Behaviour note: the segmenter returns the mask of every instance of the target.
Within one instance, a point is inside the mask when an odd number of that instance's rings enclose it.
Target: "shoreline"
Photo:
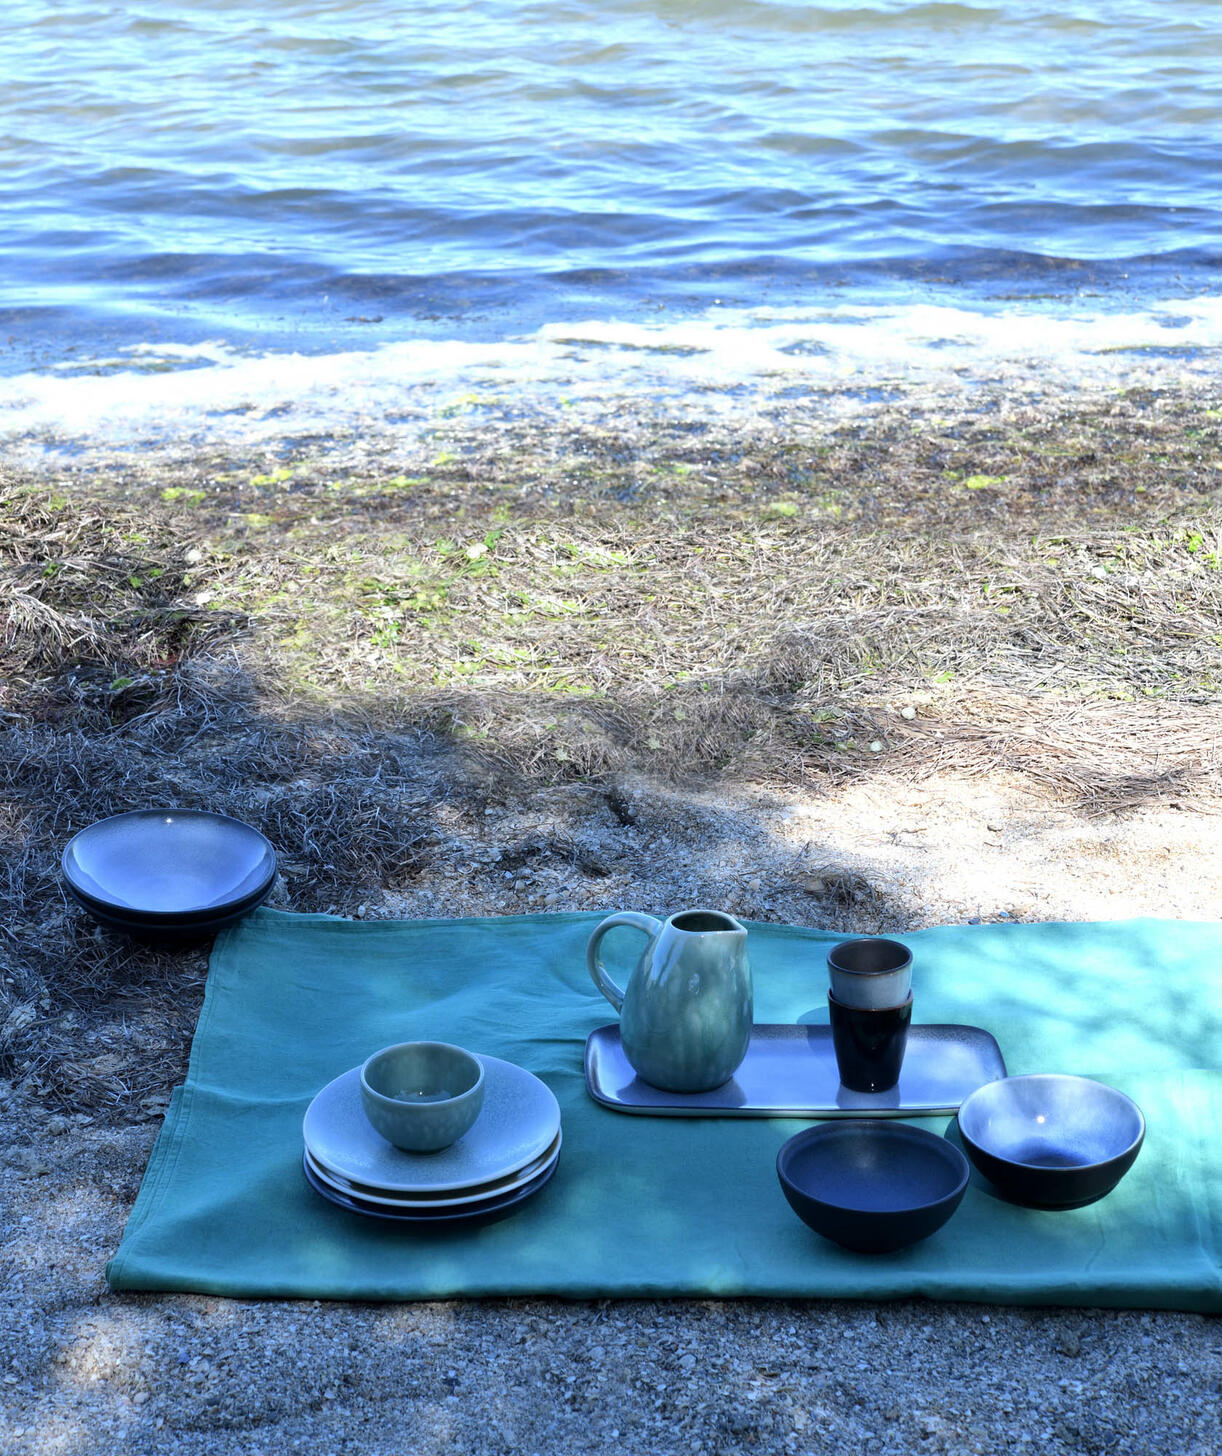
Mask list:
[[[887,419],[967,420],[987,413],[1012,422],[1021,411],[1098,414],[1127,401],[1217,398],[1218,361],[1222,358],[1222,299],[1183,282],[1167,296],[1140,292],[1121,308],[1084,283],[1080,289],[1027,300],[1006,293],[992,304],[952,289],[870,301],[835,287],[817,301],[676,307],[638,303],[625,316],[538,320],[523,331],[504,326],[485,337],[390,336],[311,350],[257,349],[214,338],[185,343],[153,339],[41,360],[41,367],[0,376],[0,448],[8,462],[33,471],[178,468],[257,458],[340,474],[385,471],[416,474],[438,454],[429,442],[452,439],[464,458],[479,458],[481,437],[530,453],[531,441],[614,434],[627,422],[637,448],[672,431],[734,435],[764,442],[770,433],[811,436],[840,427],[876,428]]]

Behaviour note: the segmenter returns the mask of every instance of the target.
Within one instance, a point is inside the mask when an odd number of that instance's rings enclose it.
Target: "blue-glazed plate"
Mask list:
[[[155,924],[217,919],[251,910],[270,890],[277,869],[274,847],[258,830],[238,820],[205,811],[166,808],[135,811],[106,819],[79,832],[64,849],[62,867],[67,886],[89,911],[109,918]]]

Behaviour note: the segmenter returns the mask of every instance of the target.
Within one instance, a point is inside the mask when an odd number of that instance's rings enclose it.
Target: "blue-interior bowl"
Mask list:
[[[971,1174],[966,1158],[952,1143],[926,1130],[888,1119],[846,1119],[827,1122],[800,1132],[783,1145],[777,1158],[777,1173],[786,1198],[799,1217],[817,1233],[851,1250],[866,1253],[890,1253],[932,1235],[946,1223],[961,1202]]]
[[[1135,1103],[1116,1089],[1089,1078],[1065,1074],[1038,1074],[1000,1079],[980,1087],[965,1099],[957,1114],[959,1132],[972,1163],[1008,1200],[1028,1206],[1053,1209],[1083,1207],[1109,1194],[1134,1163],[1145,1137],[1145,1119]]]
[[[167,808],[135,811],[106,819],[79,832],[65,848],[61,864],[67,886],[88,910],[123,920],[165,926],[244,913],[268,894],[277,872],[274,847],[259,831],[241,821],[206,811]]]

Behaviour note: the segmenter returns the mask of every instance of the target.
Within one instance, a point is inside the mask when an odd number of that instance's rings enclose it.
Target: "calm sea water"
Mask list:
[[[732,387],[747,377],[881,375],[1057,356],[1062,366],[1216,368],[1222,331],[1222,0],[1007,0],[967,3],[740,0],[274,0],[10,0],[0,19],[0,436],[245,431],[275,420],[390,420],[413,392],[492,380],[548,389]]]

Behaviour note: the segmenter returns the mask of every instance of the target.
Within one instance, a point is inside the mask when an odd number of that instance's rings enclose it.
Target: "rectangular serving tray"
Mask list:
[[[829,1025],[758,1024],[753,1027],[746,1057],[729,1083],[704,1093],[672,1093],[653,1087],[636,1076],[623,1051],[618,1023],[598,1028],[587,1037],[584,1072],[590,1095],[599,1103],[625,1113],[656,1116],[779,1117],[831,1118],[852,1116],[901,1117],[953,1113],[968,1094],[983,1084],[1006,1076],[1004,1060],[994,1036],[979,1028],[957,1025],[912,1025],[899,1082],[889,1093],[853,1093],[840,1084]]]

